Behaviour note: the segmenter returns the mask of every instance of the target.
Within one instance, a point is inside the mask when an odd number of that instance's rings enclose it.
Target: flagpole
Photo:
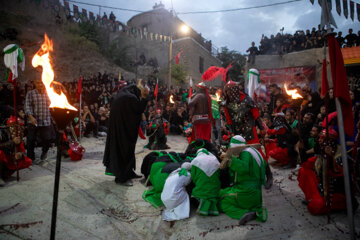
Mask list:
[[[350,239],[355,240],[355,235],[354,218],[352,208],[352,203],[350,183],[349,170],[345,141],[344,125],[341,105],[338,97],[335,97],[336,108],[337,110],[338,127],[340,138],[341,151],[341,155],[343,166],[343,170],[344,184],[346,200],[347,212],[350,234]],[[327,34],[329,34],[331,29],[330,22],[330,17],[331,13],[329,11],[328,4],[327,0],[322,0],[322,8],[324,7],[326,8],[321,10],[326,14],[325,16],[326,18]],[[326,59],[326,54],[325,57]]]
[[[80,97],[79,112],[79,142],[81,142],[81,133],[82,129],[81,118],[82,102],[82,93],[80,93]]]

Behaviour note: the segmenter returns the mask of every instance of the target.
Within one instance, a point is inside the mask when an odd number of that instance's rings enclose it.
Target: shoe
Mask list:
[[[129,186],[133,186],[132,180],[128,180],[119,184],[122,184],[120,185],[131,187]]]
[[[252,220],[255,220],[256,218],[256,212],[247,212],[249,213],[245,213],[242,217],[239,222],[239,225],[244,225],[248,222]]]
[[[144,176],[136,174],[133,170],[133,172],[131,178],[141,178]]]
[[[42,152],[41,157],[40,156],[41,161],[43,161],[47,159],[47,152]]]

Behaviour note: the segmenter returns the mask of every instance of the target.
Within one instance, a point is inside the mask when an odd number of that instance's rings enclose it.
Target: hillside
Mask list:
[[[135,74],[124,70],[103,55],[96,43],[88,40],[78,34],[79,28],[76,23],[70,23],[63,19],[61,24],[56,23],[55,15],[52,14],[50,9],[46,9],[40,5],[36,5],[36,2],[22,1],[10,1],[0,0],[1,7],[0,14],[0,31],[2,36],[0,39],[0,45],[1,49],[11,43],[16,43],[23,49],[26,61],[26,66],[24,72],[19,71],[19,80],[23,83],[33,80],[41,75],[31,66],[31,60],[43,41],[45,32],[53,40],[54,46],[54,51],[51,55],[52,62],[56,80],[61,82],[66,81],[71,81],[77,79],[80,74],[86,76],[99,72],[113,73],[116,77],[120,71],[124,75],[126,79],[133,79]],[[10,40],[8,34],[6,38],[4,36],[9,33],[9,29],[15,29],[17,33],[15,40]],[[2,79],[5,74],[5,68],[3,63],[0,68],[0,72]]]

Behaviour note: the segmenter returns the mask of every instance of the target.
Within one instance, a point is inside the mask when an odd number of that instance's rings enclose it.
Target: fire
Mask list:
[[[296,99],[303,98],[298,92],[297,89],[289,90],[287,88],[286,84],[284,84],[285,92],[286,90],[287,95],[291,96],[292,99]]]
[[[216,94],[216,101],[219,101],[217,102],[221,101],[220,95],[217,91]]]
[[[53,82],[54,78],[54,72],[51,65],[50,60],[50,52],[53,51],[53,43],[45,33],[45,40],[41,47],[38,51],[34,56],[32,60],[32,66],[35,68],[41,65],[43,70],[42,73],[42,81],[46,89],[49,98],[51,102],[50,107],[51,108],[55,107],[65,109],[69,109],[77,111],[77,109],[71,105],[69,103],[64,93],[61,90],[60,94],[56,93],[51,83]]]
[[[175,103],[173,99],[173,95],[171,95],[170,98],[170,103],[174,104]]]

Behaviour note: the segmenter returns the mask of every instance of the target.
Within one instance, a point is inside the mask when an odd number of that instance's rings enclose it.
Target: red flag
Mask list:
[[[189,93],[188,97],[191,98],[192,96],[192,87],[190,87],[189,92]]]
[[[146,137],[144,135],[142,130],[140,126],[139,125],[138,134],[141,139],[146,139]]]
[[[158,95],[158,83],[157,81],[154,92],[154,96],[157,97]]]
[[[349,87],[346,72],[342,55],[341,50],[337,41],[334,34],[327,35],[327,37],[329,52],[332,79],[333,83],[334,97],[338,97],[340,101],[342,110],[344,125],[344,129],[345,133],[349,136],[353,136],[354,130],[354,121],[352,109],[352,103],[349,92]]]
[[[80,96],[82,92],[82,79],[80,75],[79,79],[76,92],[76,96],[78,100],[80,100]]]
[[[180,58],[180,56],[183,51],[181,51],[175,56],[175,60],[176,64],[179,64]]]
[[[328,92],[329,90],[329,86],[327,76],[327,66],[326,59],[323,59],[322,72],[321,90],[321,96],[325,96]]]

